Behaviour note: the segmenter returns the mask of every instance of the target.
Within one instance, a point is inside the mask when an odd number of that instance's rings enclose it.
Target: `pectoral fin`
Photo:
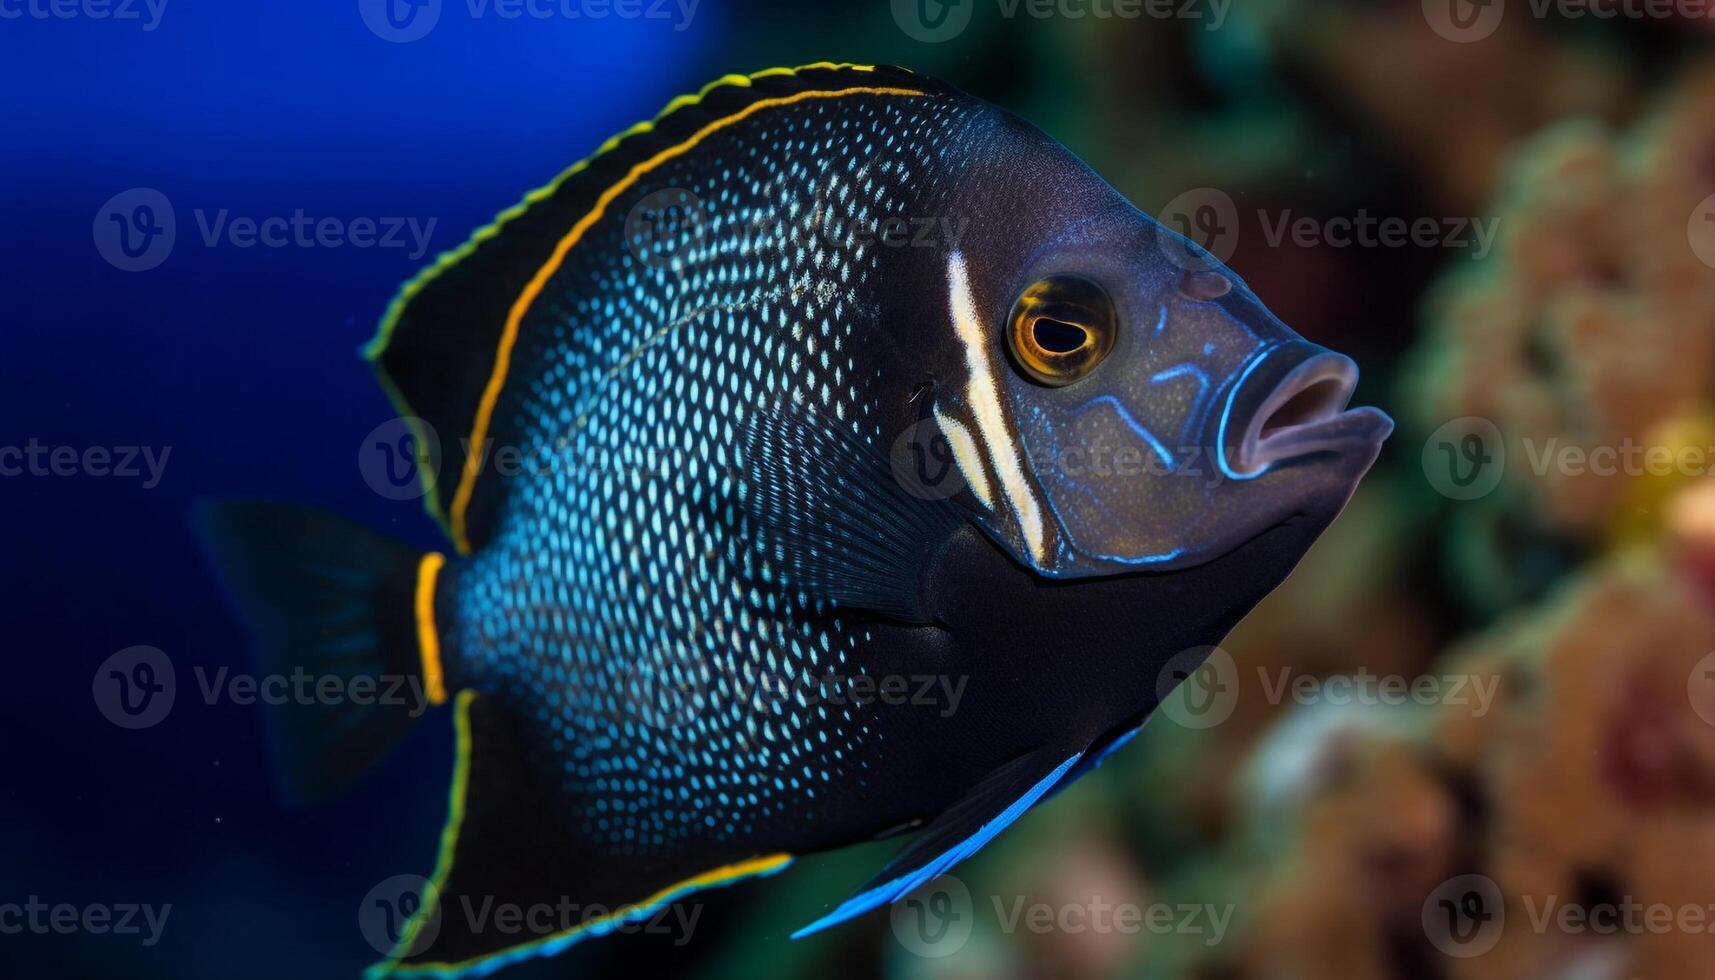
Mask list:
[[[1082,756],[1082,752],[1052,746],[1031,752],[997,769],[932,822],[857,893],[827,915],[792,934],[794,939],[809,935],[895,901],[950,869],[954,864],[979,850],[1057,785]]]
[[[748,417],[742,437],[746,460],[759,476],[742,501],[767,562],[781,574],[784,584],[813,598],[877,612],[914,625],[931,621],[921,599],[920,584],[937,551],[959,527],[963,519],[948,501],[913,496],[893,474],[886,451],[856,433],[851,424],[793,405],[776,410],[760,410]]]

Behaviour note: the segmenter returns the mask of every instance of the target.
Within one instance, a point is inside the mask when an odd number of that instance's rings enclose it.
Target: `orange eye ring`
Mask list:
[[[1111,300],[1098,284],[1076,276],[1053,276],[1037,282],[1021,293],[1009,317],[1008,344],[1015,363],[1025,374],[1038,383],[1052,387],[1068,386],[1088,375],[1112,349],[1117,335],[1117,318]]]

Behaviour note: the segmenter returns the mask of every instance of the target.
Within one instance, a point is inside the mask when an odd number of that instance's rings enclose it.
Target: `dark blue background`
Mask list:
[[[687,31],[659,21],[471,18],[463,0],[448,0],[433,33],[415,43],[388,43],[365,27],[354,0],[170,0],[156,30],[117,20],[0,19],[0,191],[5,215],[0,271],[0,444],[171,447],[160,486],[114,477],[0,477],[4,539],[0,602],[10,679],[0,724],[6,804],[0,808],[0,902],[172,903],[161,944],[145,951],[134,936],[0,936],[0,975],[351,976],[374,957],[357,930],[357,901],[390,874],[429,871],[443,814],[451,746],[444,713],[356,793],[324,808],[294,812],[275,799],[256,707],[204,703],[193,670],[250,669],[244,640],[186,528],[190,502],[208,495],[266,495],[313,502],[432,548],[438,535],[416,501],[392,502],[367,489],[356,462],[362,436],[393,414],[357,353],[399,283],[421,265],[400,248],[207,247],[194,215],[270,216],[435,218],[432,251],[456,247],[472,229],[673,96],[726,72],[767,66],[727,63],[720,50],[733,25],[716,0],[704,0]],[[103,719],[90,693],[95,667],[116,651],[142,643],[166,650],[177,671],[177,701],[168,719],[151,729],[127,732]],[[98,254],[91,231],[104,201],[132,187],[158,188],[173,203],[179,230],[169,259],[150,271],[120,272]]]

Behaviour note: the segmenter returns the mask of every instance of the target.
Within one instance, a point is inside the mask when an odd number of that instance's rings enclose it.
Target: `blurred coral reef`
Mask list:
[[[1711,428],[1701,420],[1715,370],[1715,279],[1687,243],[1686,221],[1715,189],[1715,71],[1694,73],[1653,118],[1623,133],[1584,121],[1559,124],[1524,147],[1499,204],[1499,248],[1494,260],[1450,278],[1436,296],[1425,343],[1408,373],[1408,409],[1427,432],[1446,420],[1473,415],[1491,420],[1503,432],[1508,462],[1506,505],[1537,530],[1584,544],[1597,544],[1637,524],[1638,512],[1658,502],[1663,490],[1589,466],[1548,466],[1570,449],[1586,457],[1599,447],[1710,446]]]

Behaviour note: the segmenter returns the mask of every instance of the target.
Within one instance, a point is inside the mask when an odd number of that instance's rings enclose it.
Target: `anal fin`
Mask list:
[[[457,699],[458,753],[449,814],[432,883],[391,957],[371,966],[366,976],[481,977],[524,959],[553,955],[576,943],[655,916],[686,895],[784,869],[793,859],[787,854],[668,859],[614,855],[569,830],[551,783],[533,766],[528,743],[496,698],[466,692]],[[504,911],[523,920],[504,926],[494,917]]]
[[[1058,785],[1081,758],[1081,752],[1050,747],[1033,751],[1001,766],[938,817],[891,860],[868,884],[830,913],[792,934],[799,939],[890,903],[906,895],[980,849]]]

